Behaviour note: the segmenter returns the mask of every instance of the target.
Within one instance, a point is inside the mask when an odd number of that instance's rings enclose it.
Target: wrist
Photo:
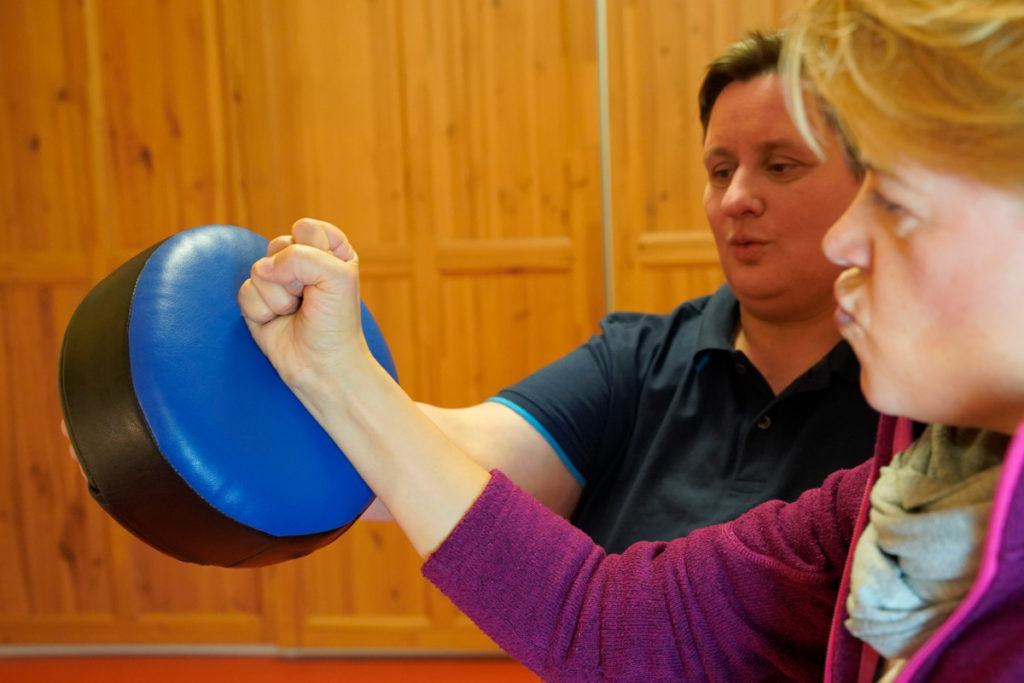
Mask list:
[[[348,360],[326,367],[309,368],[291,387],[296,396],[322,425],[329,416],[344,416],[358,411],[358,405],[381,388],[382,384],[393,382],[385,370],[380,366],[366,348],[350,354],[335,354]]]

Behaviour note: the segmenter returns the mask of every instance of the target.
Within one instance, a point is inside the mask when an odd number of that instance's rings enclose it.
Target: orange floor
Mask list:
[[[536,683],[539,679],[517,663],[503,659],[380,659],[324,658],[291,659],[266,657],[174,656],[104,656],[100,657],[60,656],[56,657],[0,658],[0,680],[4,683],[177,683],[334,683],[367,681],[371,683],[418,683],[426,681],[442,681],[447,683]]]

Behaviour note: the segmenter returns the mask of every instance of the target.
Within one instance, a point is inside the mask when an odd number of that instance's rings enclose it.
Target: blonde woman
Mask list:
[[[864,392],[876,409],[906,418],[883,418],[873,462],[836,474],[794,503],[767,502],[730,524],[702,529],[674,542],[634,544],[621,555],[607,555],[581,533],[524,494],[499,472],[486,473],[449,443],[370,358],[359,332],[357,258],[352,247],[336,227],[304,219],[256,265],[239,298],[253,335],[286,381],[354,462],[426,560],[423,572],[510,653],[548,680],[1024,680],[1024,437],[1018,427],[1024,417],[1024,265],[1024,4],[1017,0],[954,3],[947,0],[818,0],[809,4],[794,30],[788,84],[796,120],[811,140],[819,130],[813,96],[805,98],[795,59],[802,59],[807,79],[830,106],[870,169],[859,197],[824,239],[825,254],[845,268],[836,285],[839,329],[860,357]]]

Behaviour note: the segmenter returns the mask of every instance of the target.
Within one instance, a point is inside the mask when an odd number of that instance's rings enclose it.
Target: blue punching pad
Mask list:
[[[341,535],[369,504],[374,496],[339,449],[286,386],[250,336],[237,306],[237,293],[254,262],[266,254],[267,239],[235,226],[213,225],[183,231],[138,254],[93,288],[75,311],[65,333],[60,360],[59,385],[65,424],[95,499],[123,526],[156,549],[184,561],[228,567],[261,566],[306,555]],[[364,304],[361,315],[364,333],[373,356],[397,380],[394,364],[380,330]]]

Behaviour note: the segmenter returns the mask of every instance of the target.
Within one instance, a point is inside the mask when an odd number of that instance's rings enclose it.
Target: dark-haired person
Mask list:
[[[421,406],[450,439],[487,469],[498,468],[553,510],[567,517],[609,551],[618,552],[636,540],[669,540],[708,525],[730,520],[766,499],[792,500],[835,470],[856,465],[870,457],[878,416],[866,403],[858,385],[859,366],[849,346],[841,340],[833,318],[832,283],[840,270],[820,252],[821,237],[857,193],[861,173],[831,132],[827,157],[820,161],[797,132],[786,110],[777,72],[783,36],[755,34],[733,45],[709,66],[698,96],[707,174],[704,204],[728,284],[712,295],[685,302],[669,314],[612,313],[601,322],[601,333],[573,352],[478,405],[457,409]]]

